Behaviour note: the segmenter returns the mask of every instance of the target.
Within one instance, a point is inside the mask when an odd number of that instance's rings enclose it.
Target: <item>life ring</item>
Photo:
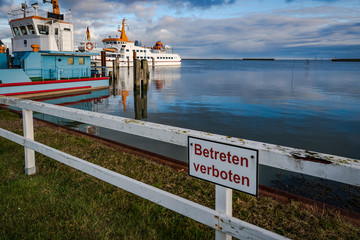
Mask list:
[[[91,42],[87,42],[86,44],[86,48],[89,52],[90,51],[93,49],[93,44]]]

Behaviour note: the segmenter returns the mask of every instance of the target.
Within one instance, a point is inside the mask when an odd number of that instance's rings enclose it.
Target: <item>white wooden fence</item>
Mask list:
[[[122,175],[65,153],[35,141],[33,127],[33,111],[107,128],[114,130],[187,147],[188,136],[201,138],[259,150],[259,160],[260,164],[294,172],[336,181],[360,187],[360,161],[352,159],[291,148],[208,133],[125,118],[37,102],[9,97],[0,97],[0,103],[22,109],[24,122],[24,137],[0,128],[0,136],[15,142],[25,147],[25,172],[30,175],[36,172],[34,151],[38,152],[95,177],[160,205],[197,221],[211,227],[216,230],[216,239],[228,239],[232,236],[242,239],[287,239],[279,235],[232,217],[232,190],[216,185],[215,210],[206,207]]]

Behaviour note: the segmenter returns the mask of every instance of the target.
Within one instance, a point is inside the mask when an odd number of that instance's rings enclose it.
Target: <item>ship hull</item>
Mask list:
[[[24,82],[8,83],[0,84],[0,95],[6,96],[25,97],[29,95],[34,96],[36,95],[41,96],[60,94],[80,92],[82,91],[97,90],[108,88],[109,84],[109,78],[101,77],[97,78],[74,79],[66,80],[45,81],[39,82]]]
[[[150,58],[148,61],[148,64],[150,67],[155,66],[153,67],[160,66],[181,66],[181,60],[179,61],[152,61]],[[121,60],[119,60],[118,63],[119,67],[133,67],[133,61]],[[106,61],[106,67],[113,67],[113,64],[115,60],[115,58],[107,58]],[[93,59],[92,62],[93,66],[101,66],[101,60],[99,59]]]

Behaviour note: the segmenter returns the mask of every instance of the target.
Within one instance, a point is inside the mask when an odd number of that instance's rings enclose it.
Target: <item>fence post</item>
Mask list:
[[[23,120],[23,125],[24,137],[31,140],[34,140],[34,136],[33,117],[33,112],[29,110],[24,109],[22,110]],[[24,148],[25,152],[25,174],[30,175],[35,174],[36,172],[35,159],[35,151],[26,147]]]
[[[215,210],[223,213],[229,216],[232,216],[232,189],[231,189],[217,185],[215,185]],[[227,235],[223,232],[219,230],[215,230],[215,240],[230,240],[233,238],[229,235]],[[219,223],[217,227],[221,227],[221,223]]]

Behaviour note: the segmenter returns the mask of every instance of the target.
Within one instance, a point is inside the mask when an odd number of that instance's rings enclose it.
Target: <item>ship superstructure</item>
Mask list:
[[[23,3],[21,9],[13,11],[9,13],[9,24],[13,35],[12,42],[13,53],[18,52],[33,51],[32,45],[37,45],[41,48],[38,49],[43,52],[48,51],[74,51],[74,40],[72,18],[71,12],[64,14],[60,14],[59,5],[57,0],[51,2],[53,6],[53,12],[48,12],[40,9],[38,3],[32,4],[30,8],[28,7],[26,3]]]
[[[73,27],[71,13],[65,15],[60,13],[58,0],[44,0],[44,3],[52,3],[52,11],[43,11],[37,2],[28,7],[26,3],[22,3],[20,9],[9,12],[9,23],[11,30],[13,36],[11,40],[12,48],[12,56],[7,46],[0,46],[0,95],[15,95],[41,93],[49,93],[57,91],[80,90],[91,90],[107,88],[109,85],[108,78],[104,78],[92,77],[91,64],[91,57],[97,55],[96,53],[83,53],[74,51],[74,42]]]

